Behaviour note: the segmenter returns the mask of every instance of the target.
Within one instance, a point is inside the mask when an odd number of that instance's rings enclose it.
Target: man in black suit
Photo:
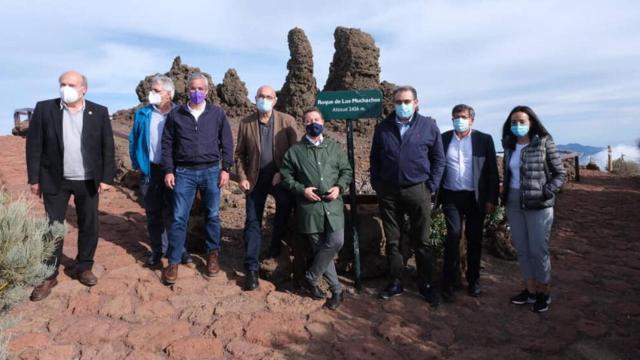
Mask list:
[[[483,230],[485,216],[494,210],[498,200],[499,180],[494,143],[490,135],[472,129],[476,112],[471,106],[460,104],[452,109],[453,129],[442,134],[444,150],[446,155],[446,165],[439,198],[446,219],[447,233],[445,244],[442,294],[445,301],[455,302],[454,285],[459,267],[459,246],[464,220],[467,243],[467,266],[468,295],[475,297],[480,296],[479,276]]]
[[[64,222],[69,199],[73,194],[78,224],[78,251],[75,268],[77,279],[86,286],[94,286],[98,280],[91,271],[98,238],[98,205],[99,193],[108,188],[107,184],[113,182],[115,168],[114,155],[114,143],[111,125],[107,108],[86,100],[87,81],[85,76],[75,71],[67,71],[59,77],[60,98],[37,102],[30,124],[27,136],[26,150],[28,178],[32,193],[43,197],[45,209],[50,222]],[[46,261],[56,269],[53,275],[34,288],[31,297],[32,302],[46,298],[57,283],[58,268],[62,258],[63,241],[57,244],[54,255]]]

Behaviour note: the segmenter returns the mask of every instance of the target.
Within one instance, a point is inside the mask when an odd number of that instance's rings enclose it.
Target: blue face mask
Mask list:
[[[323,133],[323,125],[315,122],[308,125],[306,125],[306,133],[311,137],[316,137]]]
[[[529,130],[529,125],[520,124],[516,124],[511,126],[511,132],[517,137],[523,137],[528,134]]]
[[[459,118],[455,118],[453,121],[453,126],[455,131],[459,133],[463,133],[467,131],[470,128],[469,123],[470,123],[469,119]]]
[[[272,110],[273,102],[264,98],[258,98],[256,102],[256,105],[260,113],[267,113]]]
[[[412,116],[414,111],[413,106],[413,104],[407,104],[401,103],[403,104],[396,104],[395,107],[395,111],[397,116],[402,119],[406,119]]]

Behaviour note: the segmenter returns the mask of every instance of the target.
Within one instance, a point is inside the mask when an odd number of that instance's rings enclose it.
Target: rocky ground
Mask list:
[[[101,196],[100,240],[94,269],[100,281],[93,289],[85,287],[64,273],[49,299],[37,303],[25,302],[12,310],[7,316],[17,319],[9,346],[11,359],[296,359],[427,359],[431,358],[490,359],[500,358],[523,359],[636,359],[640,354],[640,284],[640,251],[637,206],[640,201],[640,179],[618,177],[594,171],[582,171],[582,183],[569,183],[560,197],[556,210],[556,223],[551,242],[554,273],[553,303],[549,312],[540,315],[508,303],[509,297],[521,287],[516,263],[499,260],[489,256],[483,257],[482,296],[476,299],[459,292],[457,302],[432,309],[411,289],[403,296],[384,302],[377,300],[374,295],[383,280],[365,281],[362,293],[348,292],[343,306],[334,312],[322,308],[322,303],[281,289],[263,280],[259,291],[248,293],[241,291],[242,205],[222,210],[223,236],[223,274],[209,280],[201,274],[203,259],[197,255],[195,268],[181,267],[177,285],[164,287],[159,280],[160,273],[142,266],[147,244],[143,210],[126,191],[114,189]],[[14,196],[27,191],[24,154],[24,138],[0,136],[0,180]],[[70,268],[76,252],[75,208],[71,205],[69,211],[69,230],[65,245],[65,268]],[[39,199],[33,198],[35,212],[43,213]]]

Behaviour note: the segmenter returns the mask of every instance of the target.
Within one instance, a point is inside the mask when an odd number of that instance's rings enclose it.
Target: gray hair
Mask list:
[[[394,89],[392,93],[394,100],[395,98],[395,96],[399,93],[407,91],[410,91],[413,95],[414,100],[418,99],[417,98],[417,92],[415,88],[411,86],[406,85],[404,86],[399,86]]]
[[[209,89],[209,82],[208,78],[203,74],[205,73],[198,72],[194,72],[188,76],[187,83],[188,86],[190,86],[193,80],[204,80],[206,88]]]
[[[65,75],[72,72],[76,73],[81,76],[83,86],[86,88],[88,87],[88,83],[87,78],[85,75],[75,71],[66,71],[60,75],[58,79],[58,83],[61,83],[64,76]]]
[[[169,77],[164,75],[156,74],[151,80],[151,85],[160,84],[161,84],[164,90],[170,92],[170,96],[173,100],[173,98],[175,94],[175,86],[172,79]]]
[[[459,112],[468,111],[469,115],[472,119],[475,119],[475,113],[474,108],[470,106],[465,104],[459,104],[455,106],[454,106],[452,110],[452,116],[456,116],[454,115]]]

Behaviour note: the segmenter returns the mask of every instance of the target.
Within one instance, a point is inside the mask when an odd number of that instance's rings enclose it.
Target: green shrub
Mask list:
[[[23,198],[12,201],[6,193],[0,191],[0,314],[6,311],[13,305],[24,299],[26,295],[27,288],[38,284],[53,273],[53,268],[44,264],[45,260],[53,254],[56,242],[63,237],[65,230],[64,225],[59,223],[50,226],[46,217],[36,217],[31,214],[29,203]]]

